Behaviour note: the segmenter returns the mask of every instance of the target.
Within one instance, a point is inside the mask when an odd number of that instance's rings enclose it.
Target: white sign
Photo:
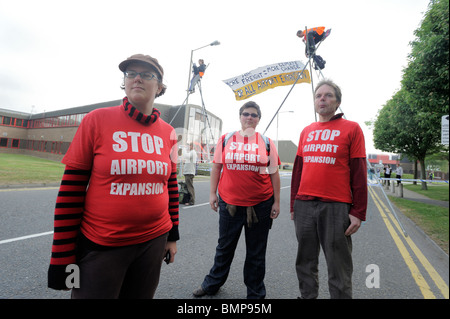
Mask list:
[[[441,144],[448,145],[449,145],[449,115],[444,115],[443,117],[442,115],[441,126]]]
[[[308,70],[305,70],[305,65],[300,61],[289,61],[291,62],[286,62],[267,65],[223,81],[226,84],[234,91],[236,100],[243,100],[272,88],[279,86],[284,86],[294,84],[298,77],[298,83],[311,83],[310,75]]]

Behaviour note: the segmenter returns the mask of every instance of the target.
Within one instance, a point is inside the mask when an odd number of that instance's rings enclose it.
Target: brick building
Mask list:
[[[115,100],[107,102],[36,114],[20,112],[4,109],[0,109],[0,153],[18,153],[36,156],[59,161],[67,151],[80,123],[85,115],[95,109],[120,105],[123,100]],[[161,118],[172,125],[176,130],[180,146],[193,141],[200,158],[208,161],[210,151],[215,145],[221,134],[222,126],[222,120],[210,112],[204,112],[200,106],[190,104],[179,106],[174,106],[155,103],[154,107],[161,111]]]

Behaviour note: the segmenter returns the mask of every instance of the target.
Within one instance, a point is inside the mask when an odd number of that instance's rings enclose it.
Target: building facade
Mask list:
[[[54,160],[60,161],[67,151],[78,128],[85,115],[95,109],[120,105],[123,100],[116,100],[50,112],[35,114],[25,113],[0,108],[0,153],[17,153],[36,156]],[[189,143],[194,143],[200,159],[206,162],[211,159],[211,152],[221,134],[222,126],[222,120],[210,112],[204,110],[199,106],[190,104],[179,106],[174,106],[155,103],[154,107],[160,110],[162,119],[172,125],[177,132],[179,148]]]

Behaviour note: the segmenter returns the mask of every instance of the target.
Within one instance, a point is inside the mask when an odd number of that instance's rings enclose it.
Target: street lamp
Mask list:
[[[189,67],[188,77],[187,90],[186,105],[188,104],[189,92],[190,83],[191,75],[192,64],[193,52],[198,50],[209,46],[213,46],[220,45],[220,42],[216,40],[216,41],[213,42],[207,45],[200,47],[196,49],[191,50],[190,60]]]

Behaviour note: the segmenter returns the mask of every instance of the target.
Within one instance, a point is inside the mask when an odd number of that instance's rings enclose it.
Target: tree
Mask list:
[[[449,84],[448,78],[449,60],[448,54],[449,36],[448,26],[449,20],[449,0],[431,0],[420,28],[415,31],[416,39],[411,43],[412,51],[409,57],[408,66],[404,69],[401,89],[386,104],[380,111],[374,125],[374,143],[376,148],[387,152],[402,153],[420,162],[422,175],[422,179],[426,179],[425,162],[425,156],[441,151],[443,147],[440,143],[440,118],[449,112],[449,100],[448,96]],[[422,183],[422,189],[426,189],[426,183]]]
[[[407,67],[404,71],[402,82],[402,87],[409,92],[411,100],[428,116],[435,115],[439,117],[449,113],[449,98],[448,94],[449,88],[449,0],[431,0],[427,11],[420,27],[414,32],[416,39],[410,43],[412,50],[409,56],[409,62]]]
[[[430,123],[427,117],[420,116],[417,111],[418,110],[408,103],[407,92],[404,90],[400,90],[387,103],[380,111],[374,125],[374,144],[376,148],[387,152],[400,153],[405,155],[414,160],[419,161],[422,173],[421,178],[426,179],[425,160],[426,156],[435,153],[441,149],[434,130],[430,128]],[[426,184],[422,183],[422,188],[426,190]],[[417,178],[416,171],[415,172],[415,178]]]

